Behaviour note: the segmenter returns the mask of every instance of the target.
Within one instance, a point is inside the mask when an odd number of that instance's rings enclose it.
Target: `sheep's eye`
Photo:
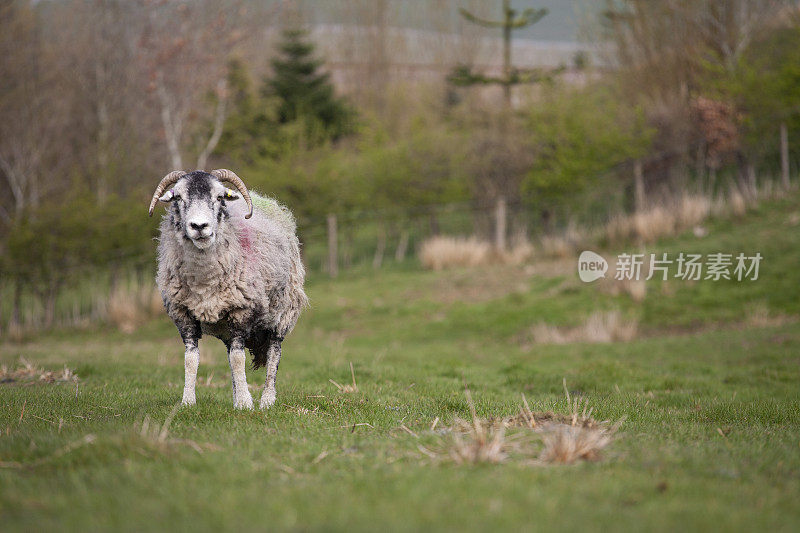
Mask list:
[[[224,197],[223,195],[219,195],[217,198],[217,200],[221,202],[222,201]]]

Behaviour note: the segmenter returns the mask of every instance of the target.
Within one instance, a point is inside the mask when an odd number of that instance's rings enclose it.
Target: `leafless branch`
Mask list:
[[[216,147],[222,134],[226,115],[226,105],[228,96],[227,91],[227,81],[223,78],[218,82],[216,91],[217,95],[217,103],[213,131],[205,147],[198,157],[196,168],[203,169],[206,167],[207,159]]]
[[[161,118],[168,150],[171,158],[171,164],[173,169],[182,169],[183,167],[180,146],[180,139],[182,131],[182,122],[173,108],[173,104],[164,84],[163,74],[159,71],[157,85],[157,92],[161,106]]]

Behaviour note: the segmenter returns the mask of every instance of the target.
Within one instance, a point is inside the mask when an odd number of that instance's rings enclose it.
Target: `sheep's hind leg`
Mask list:
[[[253,409],[253,401],[248,388],[245,371],[245,359],[244,342],[239,337],[231,342],[228,354],[229,362],[231,368],[234,409]]]
[[[273,340],[270,345],[268,354],[265,386],[261,397],[260,404],[260,409],[268,409],[275,403],[276,397],[276,382],[278,367],[281,356],[281,340]]]

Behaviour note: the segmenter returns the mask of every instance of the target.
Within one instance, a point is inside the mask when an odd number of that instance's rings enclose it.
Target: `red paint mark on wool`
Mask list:
[[[250,254],[251,250],[251,246],[250,233],[247,227],[243,227],[239,235],[239,239],[240,245],[245,253]]]

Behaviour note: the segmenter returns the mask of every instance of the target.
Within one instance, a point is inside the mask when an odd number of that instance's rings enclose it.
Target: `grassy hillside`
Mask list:
[[[762,253],[760,280],[749,282],[649,282],[635,289],[606,280],[587,285],[577,280],[574,261],[434,273],[412,269],[354,274],[338,280],[309,279],[311,306],[285,344],[276,406],[267,412],[233,412],[227,361],[218,340],[203,340],[196,407],[177,410],[167,431],[158,430],[180,399],[183,375],[182,344],[166,319],[150,323],[132,335],[103,330],[53,333],[21,344],[0,343],[0,363],[18,368],[20,356],[50,371],[67,366],[77,372],[79,382],[10,381],[0,382],[0,511],[4,532],[48,528],[134,530],[252,528],[362,530],[477,529],[707,529],[791,531],[800,527],[800,331],[798,293],[800,282],[800,214],[796,196],[764,205],[742,217],[715,221],[701,239],[690,234],[659,243],[646,252]],[[533,411],[568,412],[562,379],[572,395],[590,403],[598,420],[624,420],[615,439],[597,462],[544,466],[518,454],[499,464],[459,464],[450,459],[454,419],[471,417],[463,386],[469,386],[480,418],[517,414],[523,392]],[[617,317],[628,329],[628,342],[600,343],[586,320],[597,312]],[[350,383],[349,361],[354,364],[358,391],[346,394],[329,382]],[[542,332],[582,341],[542,345]],[[261,386],[264,372],[248,372],[250,384]]]

